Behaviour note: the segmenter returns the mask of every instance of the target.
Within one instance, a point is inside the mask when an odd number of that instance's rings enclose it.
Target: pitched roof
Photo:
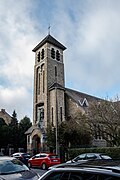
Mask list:
[[[30,134],[36,129],[37,129],[39,128],[35,125],[33,125],[24,133],[26,134]]]
[[[2,118],[5,122],[7,125],[11,123],[12,117],[4,110],[6,109],[1,109],[0,114],[0,118]]]
[[[84,93],[78,92],[78,91],[67,88],[65,88],[65,94],[75,101],[79,106],[80,104],[80,102],[84,102],[85,98],[88,102],[95,101],[99,101],[103,100],[99,98],[94,96],[89,95]]]
[[[35,48],[31,51],[35,52],[42,46],[46,43],[49,43],[54,45],[63,50],[64,50],[67,48],[59,42],[53,37],[49,34],[50,35],[47,35]]]

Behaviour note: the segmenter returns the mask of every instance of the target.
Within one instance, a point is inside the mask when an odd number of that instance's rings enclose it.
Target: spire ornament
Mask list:
[[[51,27],[49,23],[48,30],[48,35],[50,35],[50,29]]]

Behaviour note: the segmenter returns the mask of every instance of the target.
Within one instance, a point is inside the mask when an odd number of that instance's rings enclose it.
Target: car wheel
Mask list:
[[[41,166],[41,167],[43,170],[47,169],[47,167],[45,163],[44,162]]]
[[[31,168],[32,166],[30,162],[28,162],[28,167]]]

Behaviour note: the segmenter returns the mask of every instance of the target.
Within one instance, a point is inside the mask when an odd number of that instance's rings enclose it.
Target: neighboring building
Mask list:
[[[8,126],[11,122],[12,117],[4,110],[6,109],[1,109],[0,114],[0,118],[2,118],[5,122]]]
[[[71,89],[65,88],[64,71],[63,51],[67,48],[59,42],[49,34],[33,49],[33,52],[35,52],[35,56],[34,77],[34,90],[33,113],[33,124],[31,128],[26,132],[27,136],[27,146],[28,152],[35,150],[38,152],[45,150],[45,140],[46,128],[49,124],[53,126],[54,127],[56,127],[56,124],[66,120],[67,117],[79,110],[84,113],[88,107],[90,102],[93,101],[99,101],[100,99],[96,97],[76,91]]]

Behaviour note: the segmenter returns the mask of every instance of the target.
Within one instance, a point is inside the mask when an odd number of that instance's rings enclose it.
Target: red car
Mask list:
[[[37,154],[28,160],[28,166],[31,167],[39,167],[43,169],[47,169],[51,166],[55,165],[60,164],[60,158],[57,158],[59,157],[55,154],[49,153],[41,153]]]

